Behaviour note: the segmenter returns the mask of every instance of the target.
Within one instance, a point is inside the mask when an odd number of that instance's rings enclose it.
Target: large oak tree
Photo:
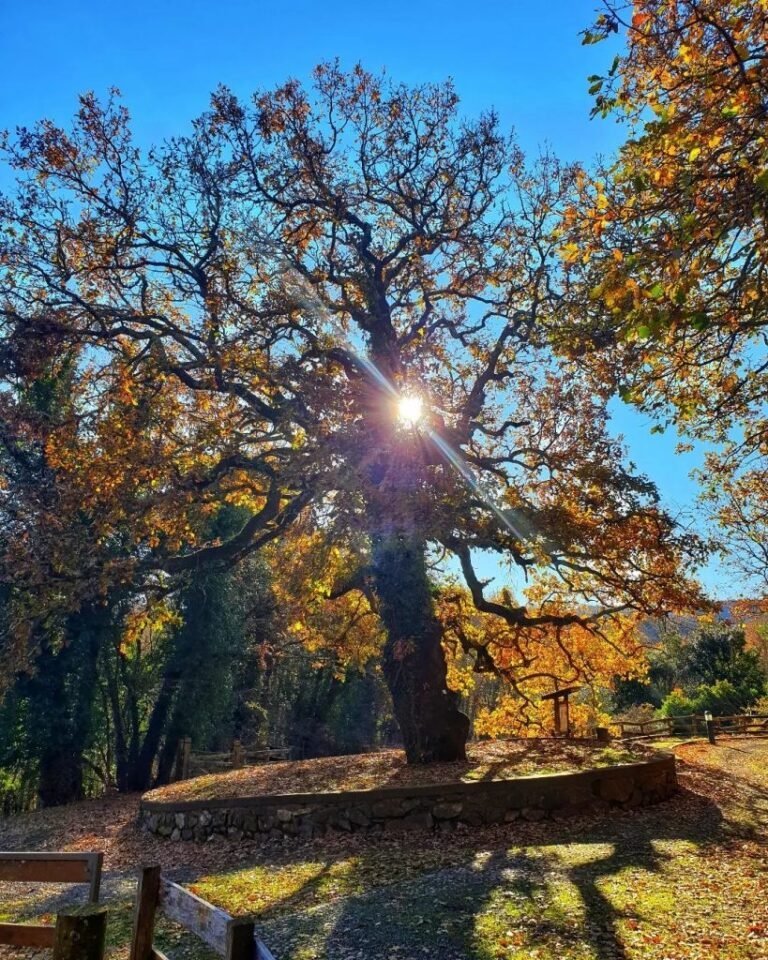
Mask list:
[[[561,282],[557,213],[573,187],[573,172],[548,158],[528,169],[514,141],[500,133],[494,114],[463,122],[451,85],[405,88],[357,69],[347,74],[328,64],[315,72],[313,92],[293,82],[243,102],[222,88],[189,133],[145,155],[133,144],[124,108],[86,96],[71,131],[45,122],[7,142],[7,157],[20,174],[17,192],[3,200],[0,282],[4,374],[9,382],[35,378],[41,363],[66,349],[78,357],[79,392],[68,431],[52,437],[39,427],[28,439],[48,449],[71,508],[96,515],[100,546],[129,531],[130,577],[170,576],[235,562],[257,548],[289,542],[302,551],[302,529],[326,545],[334,583],[315,577],[306,590],[333,599],[358,593],[379,617],[384,633],[383,664],[409,761],[462,758],[469,725],[447,683],[442,622],[435,608],[430,558],[436,550],[456,559],[475,610],[500,626],[494,631],[451,629],[479,665],[513,679],[519,703],[559,683],[590,679],[601,648],[630,653],[638,646],[631,627],[642,616],[689,605],[694,594],[679,565],[697,547],[660,508],[653,485],[628,470],[589,372],[555,360],[546,344]],[[214,509],[222,497],[251,511],[241,530],[222,541],[195,542],[190,512]],[[490,551],[526,578],[526,594],[490,596],[475,568],[477,551]],[[129,574],[100,551],[100,582]],[[401,417],[403,398],[420,398],[424,414],[416,423]],[[17,558],[17,570],[35,569],[37,552]]]

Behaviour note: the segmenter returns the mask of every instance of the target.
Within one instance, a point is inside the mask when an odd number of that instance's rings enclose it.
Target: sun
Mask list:
[[[416,426],[423,417],[423,401],[419,396],[411,394],[400,396],[398,407],[398,415],[401,422],[407,426]]]

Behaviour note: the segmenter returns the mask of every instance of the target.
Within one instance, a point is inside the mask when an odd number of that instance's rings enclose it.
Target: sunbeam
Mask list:
[[[485,490],[464,458],[435,430],[429,427],[424,418],[424,406],[421,398],[413,393],[401,394],[389,380],[370,359],[360,354],[352,345],[337,321],[331,316],[307,282],[291,265],[284,265],[284,275],[289,277],[297,299],[305,309],[329,323],[340,345],[358,365],[368,372],[378,384],[397,400],[397,410],[399,418],[404,424],[418,429],[423,424],[426,433],[446,460],[450,463],[500,523],[522,543],[531,540],[530,535],[525,535],[503,510],[495,502],[491,495]]]

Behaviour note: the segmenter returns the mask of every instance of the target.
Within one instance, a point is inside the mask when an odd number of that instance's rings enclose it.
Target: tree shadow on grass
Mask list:
[[[431,775],[422,781],[414,777],[414,767],[404,764],[390,773],[386,779],[377,785],[382,788],[414,785],[420,782],[431,784],[484,781],[514,777],[534,775],[539,771],[548,770],[552,772],[575,772],[589,765],[593,754],[602,750],[605,745],[597,740],[571,740],[559,737],[543,737],[502,740],[494,743],[501,750],[506,743],[509,752],[507,756],[474,758],[463,761],[430,764],[428,768]],[[481,747],[482,743],[469,746]]]
[[[365,956],[367,960],[418,958],[449,960],[490,960],[495,957],[590,958],[597,960],[626,960],[621,931],[623,921],[636,922],[644,917],[624,890],[617,900],[604,891],[626,871],[630,877],[662,875],[670,856],[664,842],[683,841],[695,848],[729,843],[729,828],[717,806],[698,795],[684,793],[669,803],[595,821],[586,819],[460,831],[453,835],[433,837],[414,832],[395,840],[355,837],[325,845],[318,841],[287,851],[264,852],[257,866],[263,871],[291,870],[291,861],[310,861],[319,867],[303,879],[295,877],[283,893],[276,892],[262,910],[233,909],[227,891],[234,892],[247,865],[220,874],[221,905],[233,912],[255,913],[263,938],[280,960]],[[214,899],[204,887],[199,893]]]

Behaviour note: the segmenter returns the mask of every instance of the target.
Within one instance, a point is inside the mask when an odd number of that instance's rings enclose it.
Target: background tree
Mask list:
[[[147,401],[157,427],[140,446],[145,472],[135,471],[133,445],[110,443],[111,434],[79,428],[58,438],[56,467],[74,482],[82,466],[77,509],[88,512],[98,464],[110,464],[110,477],[142,478],[126,523],[124,498],[112,484],[100,508],[103,524],[130,530],[131,563],[101,563],[100,582],[177,574],[234,562],[280,538],[297,518],[349,553],[349,574],[331,588],[329,600],[357,592],[374,605],[384,631],[383,667],[410,762],[461,758],[469,726],[450,688],[428,567],[430,551],[442,548],[458,562],[475,607],[520,635],[530,631],[563,649],[616,643],[641,616],[691,604],[695,591],[680,575],[680,559],[698,549],[659,508],[653,485],[627,470],[589,375],[554,359],[544,342],[560,275],[555,212],[572,187],[573,173],[548,159],[529,171],[513,141],[500,134],[494,115],[460,122],[451,85],[407,89],[356,69],[347,75],[332,65],[318,68],[312,97],[294,81],[243,104],[223,89],[190,134],[145,157],[133,146],[124,109],[86,96],[70,132],[45,122],[8,143],[7,156],[21,177],[16,193],[3,201],[0,298],[7,355],[27,355],[43,335],[46,351],[81,350],[77,376],[98,424],[109,406],[93,384],[111,384],[126,401],[116,429]],[[526,576],[529,587],[521,599],[488,599],[474,565],[478,550],[491,550]],[[189,515],[227,498],[249,509],[249,520],[224,541],[197,542]],[[399,417],[404,397],[421,399],[425,413],[417,425]],[[579,671],[580,656],[572,656],[568,675]],[[74,457],[87,443],[92,457]]]
[[[657,431],[672,423],[686,436],[718,443],[701,476],[716,519],[728,529],[727,544],[759,581],[764,572],[765,451],[766,437],[765,397],[768,386],[766,356],[768,164],[765,129],[768,100],[768,11],[764,3],[715,0],[640,0],[628,6],[608,2],[584,42],[593,43],[619,31],[626,37],[626,47],[605,75],[591,77],[596,113],[627,122],[627,137],[616,160],[593,176],[579,176],[580,196],[565,215],[562,253],[568,274],[571,321],[553,332],[560,348],[569,356],[587,353],[608,387],[659,420]]]
[[[737,714],[753,706],[765,695],[768,676],[757,651],[748,647],[744,628],[724,621],[702,622],[695,625],[672,621],[666,624],[654,641],[649,655],[650,665],[646,684],[631,680],[616,684],[615,706],[622,710],[644,704],[659,708],[664,716],[698,714],[708,711],[721,715]]]
[[[620,29],[626,31],[627,48],[604,77],[593,77],[597,114],[613,114],[629,123],[628,136],[615,163],[595,178],[580,177],[581,197],[565,222],[576,230],[562,251],[573,276],[589,284],[591,309],[576,304],[581,317],[565,334],[583,333],[572,342],[605,349],[604,355],[624,394],[646,410],[657,413],[660,403],[675,407],[679,424],[698,435],[725,439],[732,423],[753,424],[744,440],[752,448],[759,444],[764,427],[761,413],[765,389],[764,361],[766,222],[768,207],[768,156],[764,135],[768,89],[767,12],[763,3],[710,0],[641,0],[621,10],[610,3],[585,41],[590,43]]]

